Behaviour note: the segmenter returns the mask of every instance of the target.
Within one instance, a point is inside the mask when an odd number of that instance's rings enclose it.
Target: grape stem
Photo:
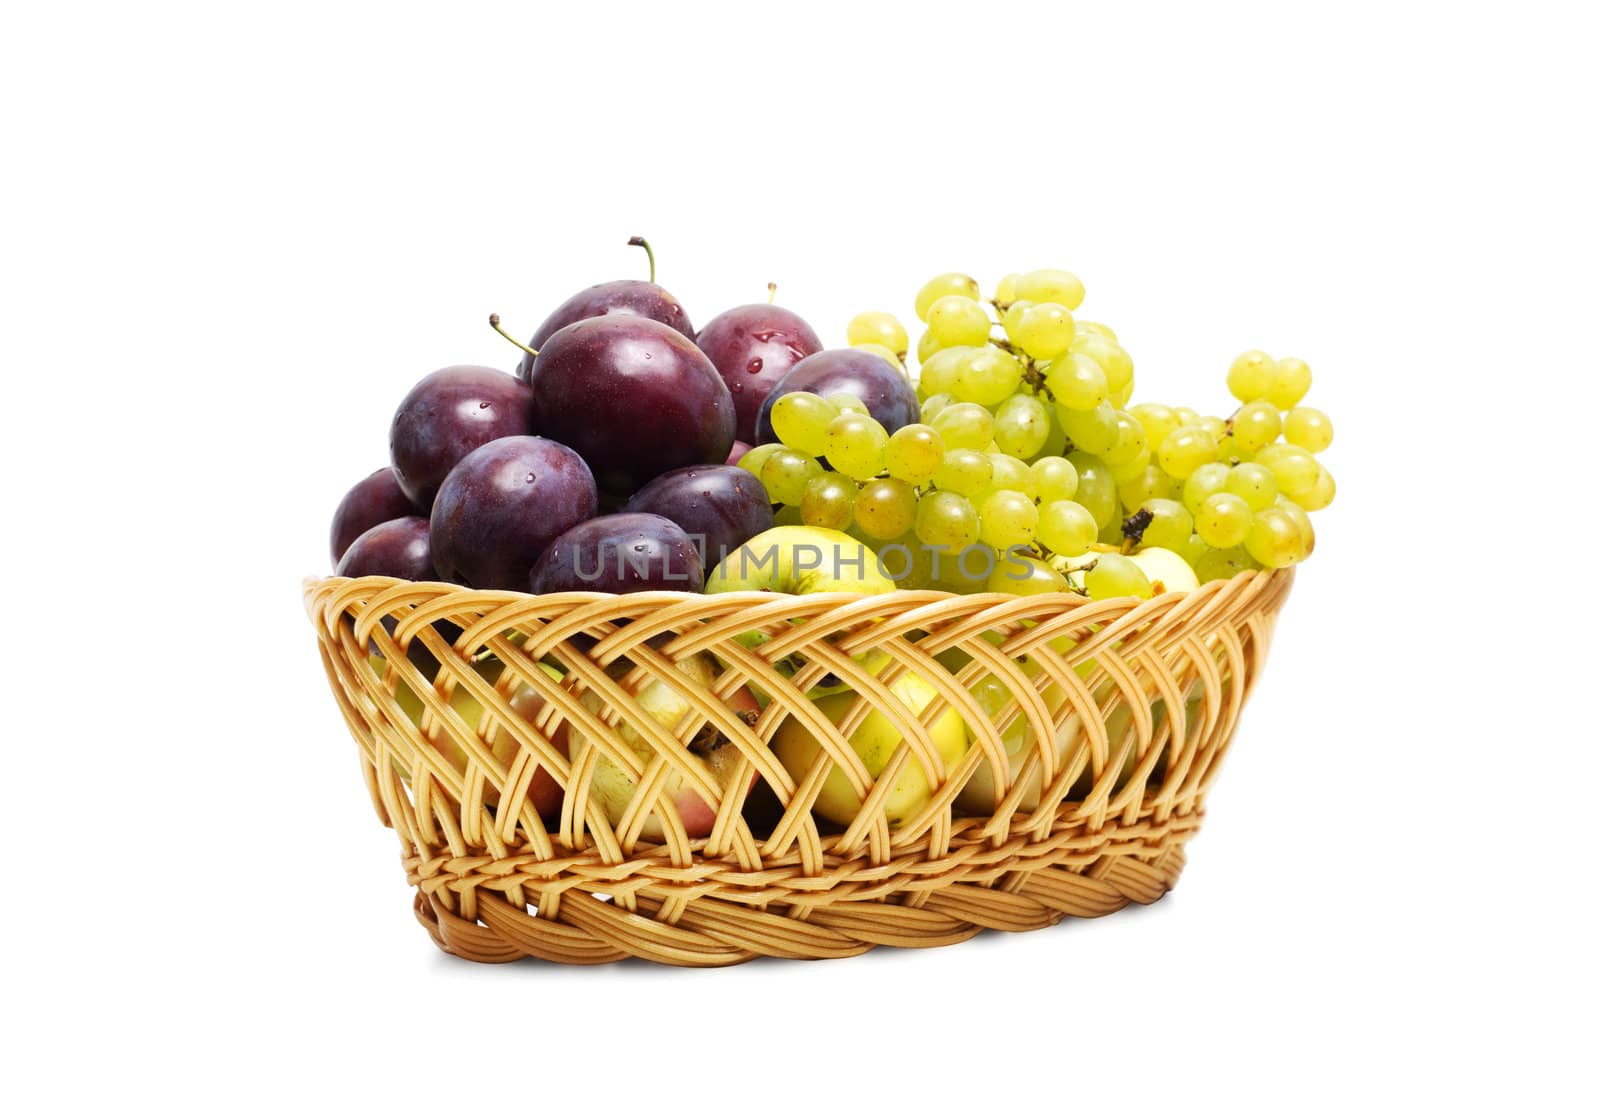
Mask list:
[[[538,354],[537,350],[517,340],[502,327],[499,315],[492,312],[489,318],[489,323],[493,329],[508,341],[526,353],[536,358]]]
[[[649,261],[649,281],[654,283],[656,276],[656,266],[653,251],[647,241],[643,237],[635,236],[628,240],[628,246],[642,247],[646,253]]]

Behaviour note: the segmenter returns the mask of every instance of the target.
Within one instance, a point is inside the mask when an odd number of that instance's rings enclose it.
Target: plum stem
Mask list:
[[[508,341],[529,355],[536,358],[539,354],[537,350],[517,340],[502,327],[499,315],[492,312],[489,318],[489,323],[493,329]]]
[[[654,283],[656,278],[656,266],[653,251],[647,240],[642,237],[634,236],[627,241],[629,246],[643,247],[649,261],[649,281]]]
[[[767,285],[769,292],[768,304],[770,305],[775,303],[777,284],[773,282],[769,282]]]

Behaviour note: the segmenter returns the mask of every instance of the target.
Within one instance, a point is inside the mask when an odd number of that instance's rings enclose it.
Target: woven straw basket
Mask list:
[[[1206,795],[1258,674],[1294,573],[1252,572],[1144,601],[906,591],[877,595],[516,594],[379,578],[307,580],[304,593],[333,692],[356,742],[378,816],[398,833],[418,919],[445,952],[487,963],[524,957],[591,965],[631,957],[687,966],[727,965],[760,956],[832,959],[882,946],[936,946],[964,940],[984,929],[1027,930],[1156,900],[1176,883]],[[900,740],[875,778],[847,741],[875,707]],[[848,825],[824,822],[812,810],[835,763],[862,804]],[[769,745],[791,719],[822,746],[793,777]],[[610,763],[638,785],[615,824],[594,792],[597,768]],[[706,836],[690,839],[670,788],[687,785],[716,808]],[[953,709],[965,723],[971,745],[947,769],[929,729]],[[676,725],[657,722],[635,698],[659,681],[691,708]],[[907,814],[888,815],[907,763],[919,763],[929,787]],[[889,688],[909,671],[937,693],[917,714]],[[1014,696],[986,714],[974,695],[991,676]],[[844,685],[848,710],[835,724],[812,697]],[[716,738],[725,779],[713,778],[695,742]],[[685,672],[684,660],[715,660],[716,670]],[[1020,728],[1057,746],[1018,745]]]

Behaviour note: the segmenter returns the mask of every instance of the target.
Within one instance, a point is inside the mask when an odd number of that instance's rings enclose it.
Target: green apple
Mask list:
[[[1131,555],[1130,559],[1145,573],[1156,593],[1189,591],[1198,587],[1199,581],[1194,570],[1184,558],[1173,550],[1159,547],[1149,547]]]
[[[883,573],[876,553],[863,543],[845,533],[830,529],[800,525],[776,526],[752,538],[717,565],[705,582],[705,593],[752,591],[804,594],[828,592],[885,593],[895,590],[895,584]]]
[[[881,710],[873,709],[850,737],[849,744],[874,779],[882,772],[902,740],[902,733]],[[930,776],[914,754],[903,765],[885,800],[885,815],[891,824],[902,822],[923,807],[931,797]],[[793,778],[802,779],[822,748],[806,725],[790,716],[780,726],[772,744],[775,753]],[[828,772],[813,810],[821,817],[841,825],[849,825],[863,804],[843,771],[836,766]],[[969,749],[965,725],[954,709],[947,709],[927,730],[935,749],[948,773]],[[891,694],[903,707],[907,715],[919,715],[938,694],[932,686],[914,674],[902,673],[888,685]],[[858,698],[854,693],[846,692],[818,698],[815,705],[832,723],[840,724]]]

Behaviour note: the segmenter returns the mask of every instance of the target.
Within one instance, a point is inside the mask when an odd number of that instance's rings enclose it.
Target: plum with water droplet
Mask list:
[[[414,386],[396,410],[390,430],[391,459],[398,486],[420,512],[429,510],[443,480],[461,459],[480,446],[503,437],[534,434],[536,427],[533,393],[526,384],[498,369],[460,364],[431,373]]]
[[[811,327],[796,314],[778,305],[752,304],[729,309],[706,323],[697,336],[697,344],[713,363],[732,394],[737,418],[737,438],[753,444],[757,416],[767,395],[798,361],[822,350],[823,345]]]
[[[573,527],[554,540],[531,571],[528,589],[536,594],[572,591],[625,593],[652,590],[701,592],[704,570],[698,549],[683,529],[667,518],[649,513],[620,513],[594,518]]]

